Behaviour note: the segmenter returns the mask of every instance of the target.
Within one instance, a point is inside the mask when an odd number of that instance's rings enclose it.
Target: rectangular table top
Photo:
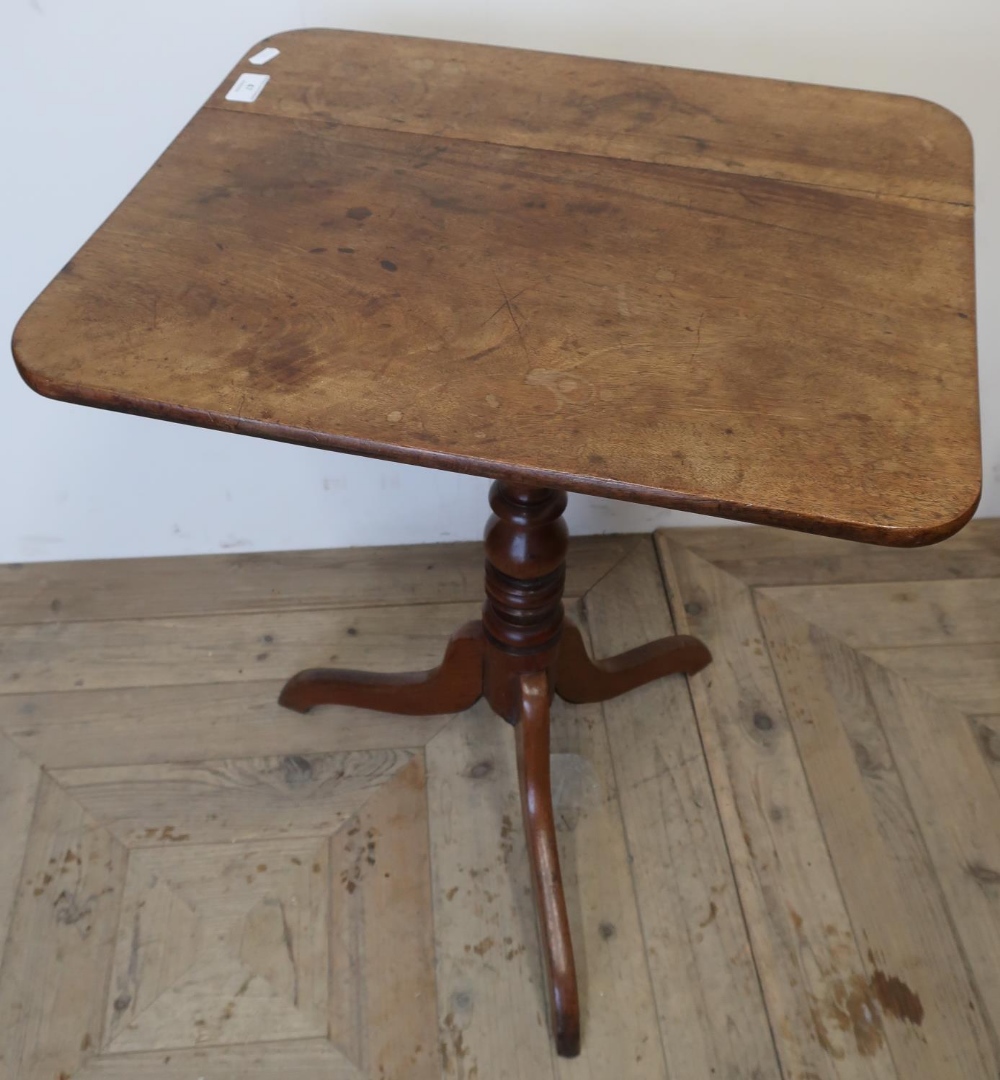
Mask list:
[[[977,504],[981,477],[975,354],[971,139],[961,120],[939,106],[914,98],[508,49],[328,30],[305,30],[266,39],[281,52],[261,67],[242,59],[144,178],[34,303],[15,330],[14,355],[28,384],[54,398],[298,443],[890,544],[930,543],[960,528]],[[225,98],[244,72],[270,76],[253,102]]]

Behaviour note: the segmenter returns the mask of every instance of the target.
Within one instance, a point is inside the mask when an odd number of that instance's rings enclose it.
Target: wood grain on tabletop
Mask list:
[[[15,356],[28,383],[52,397],[232,431],[891,544],[926,543],[956,530],[973,512],[980,490],[973,281],[971,140],[961,120],[938,106],[913,98],[524,51],[314,29],[278,35],[268,83],[253,104],[224,100],[241,63],[110,218],[39,298],[15,331]]]

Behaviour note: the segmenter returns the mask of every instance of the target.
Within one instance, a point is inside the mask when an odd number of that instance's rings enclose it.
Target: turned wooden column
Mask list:
[[[559,651],[564,629],[563,594],[568,531],[562,516],[568,501],[564,492],[495,482],[489,494],[493,512],[485,529],[486,591],[482,622],[484,637],[484,694],[494,710],[515,727],[520,792],[553,1030],[560,1055],[575,1056],[580,1051],[580,1008],[573,950],[559,861],[550,779],[549,741],[550,705],[557,684]]]
[[[520,486],[497,481],[491,487],[489,500],[493,512],[486,525],[484,537],[486,561],[485,585],[486,593],[482,619],[486,642],[484,694],[495,711],[510,723],[517,723],[521,707],[520,675],[547,671],[550,694],[555,685],[557,656],[564,623],[562,598],[565,579],[565,560],[568,544],[568,529],[562,517],[568,500],[564,491]]]
[[[550,706],[554,694],[576,703],[604,701],[664,675],[697,672],[711,660],[707,648],[693,637],[676,636],[651,642],[609,659],[596,661],[589,657],[580,629],[564,618],[563,597],[568,531],[562,516],[567,502],[565,492],[497,481],[490,490],[491,515],[485,529],[485,598],[481,620],[461,627],[452,636],[440,666],[427,672],[384,674],[336,669],[308,669],[292,677],[281,692],[280,703],[303,713],[320,704],[340,704],[412,715],[459,712],[484,695],[494,710],[514,727],[520,791],[553,1031],[559,1054],[572,1057],[580,1051],[580,1006],[572,943],[560,869],[550,775]]]

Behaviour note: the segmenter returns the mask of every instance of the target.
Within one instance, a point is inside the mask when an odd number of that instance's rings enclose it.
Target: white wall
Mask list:
[[[984,408],[985,487],[981,513],[1000,514],[1000,66],[1000,0],[543,0],[139,0],[3,0],[0,20],[0,335],[6,343],[20,313],[136,181],[249,45],[270,32],[305,25],[326,25],[538,48],[912,94],[934,99],[962,115],[974,132],[977,154],[980,359]],[[35,396],[20,382],[5,346],[0,366],[0,561],[359,545],[476,537],[484,521],[486,481],[192,429],[55,403]],[[576,496],[571,499],[570,525],[577,532],[647,529],[685,516]]]

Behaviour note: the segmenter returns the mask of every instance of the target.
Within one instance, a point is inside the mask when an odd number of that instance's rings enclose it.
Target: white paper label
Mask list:
[[[226,101],[251,102],[255,101],[271,76],[261,73],[242,73],[226,95]]]
[[[274,47],[266,47],[249,58],[249,62],[256,65],[263,65],[278,55],[280,50]]]

